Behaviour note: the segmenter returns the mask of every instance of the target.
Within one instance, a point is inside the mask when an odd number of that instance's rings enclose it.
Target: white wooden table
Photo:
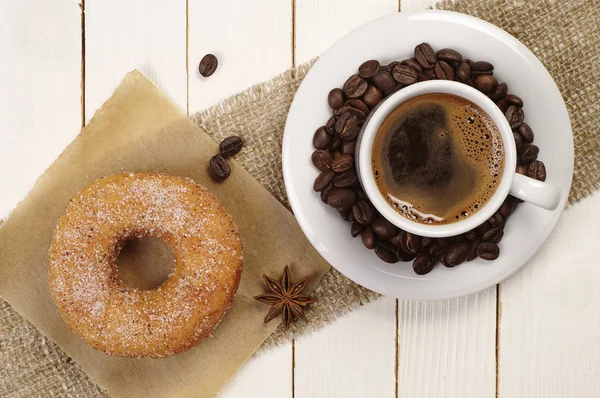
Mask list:
[[[433,3],[427,0],[349,0],[87,0],[80,5],[77,0],[0,0],[0,215],[9,212],[106,99],[126,72],[137,67],[189,114],[207,107],[223,97],[232,94],[319,54],[352,29],[374,18],[401,10],[423,9]],[[408,397],[512,398],[529,397],[600,397],[600,255],[596,249],[600,235],[600,195],[593,195],[565,212],[555,232],[534,260],[520,272],[498,286],[465,298],[438,302],[413,302],[382,298],[316,332],[251,359],[223,389],[222,397]],[[200,79],[196,69],[201,56],[212,51],[220,58],[219,72],[207,80]]]

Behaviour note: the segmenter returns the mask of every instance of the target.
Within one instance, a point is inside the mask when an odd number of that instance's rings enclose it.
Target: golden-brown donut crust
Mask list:
[[[145,173],[122,173],[97,180],[86,187],[72,199],[57,224],[49,252],[49,280],[51,293],[61,315],[74,332],[93,347],[108,354],[126,357],[166,357],[189,349],[207,337],[221,320],[230,305],[239,283],[243,262],[241,241],[235,225],[225,209],[210,192],[190,179],[163,174]],[[139,290],[124,284],[118,277],[116,260],[125,240],[149,236],[160,238],[169,245],[175,256],[174,270],[163,284],[153,290]]]

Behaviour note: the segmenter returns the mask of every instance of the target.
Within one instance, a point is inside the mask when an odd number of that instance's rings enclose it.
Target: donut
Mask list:
[[[88,185],[71,200],[55,228],[49,252],[49,282],[51,294],[60,314],[74,333],[94,348],[110,355],[139,358],[161,358],[182,352],[196,345],[210,334],[222,319],[231,304],[239,283],[243,266],[242,245],[237,229],[230,216],[213,194],[190,179],[165,174],[145,173],[123,173],[99,179]],[[165,282],[156,288],[148,290],[137,289],[125,284],[119,279],[116,260],[125,242],[132,239],[143,239],[147,237],[159,238],[168,244],[175,256],[174,269]]]

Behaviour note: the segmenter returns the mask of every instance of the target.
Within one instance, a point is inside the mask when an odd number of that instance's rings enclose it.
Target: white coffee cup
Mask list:
[[[434,80],[414,84],[396,92],[383,101],[365,122],[357,139],[356,152],[357,169],[359,178],[364,191],[380,214],[398,227],[408,232],[427,237],[446,237],[460,234],[469,231],[482,224],[496,212],[509,194],[532,204],[552,211],[558,206],[561,196],[560,189],[549,184],[516,173],[517,152],[512,130],[504,115],[494,102],[481,92],[465,84],[444,80]],[[375,138],[382,123],[389,113],[401,104],[411,98],[430,93],[442,93],[453,94],[473,102],[489,115],[497,127],[502,137],[505,154],[505,165],[502,177],[494,194],[477,212],[461,220],[447,224],[424,224],[413,221],[399,214],[385,199],[376,184],[372,168],[372,153]]]

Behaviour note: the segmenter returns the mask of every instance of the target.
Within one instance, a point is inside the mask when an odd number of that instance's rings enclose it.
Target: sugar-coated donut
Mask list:
[[[161,358],[187,350],[208,336],[221,320],[229,307],[239,284],[243,263],[241,242],[235,225],[225,209],[208,190],[189,179],[170,175],[147,173],[123,173],[99,179],[86,187],[72,199],[57,224],[49,252],[49,280],[51,293],[61,315],[73,331],[91,346],[108,354],[126,357],[144,357]],[[175,256],[174,270],[163,284],[152,290],[140,290],[124,284],[118,277],[116,259],[126,240],[150,236],[161,239],[169,245]]]

